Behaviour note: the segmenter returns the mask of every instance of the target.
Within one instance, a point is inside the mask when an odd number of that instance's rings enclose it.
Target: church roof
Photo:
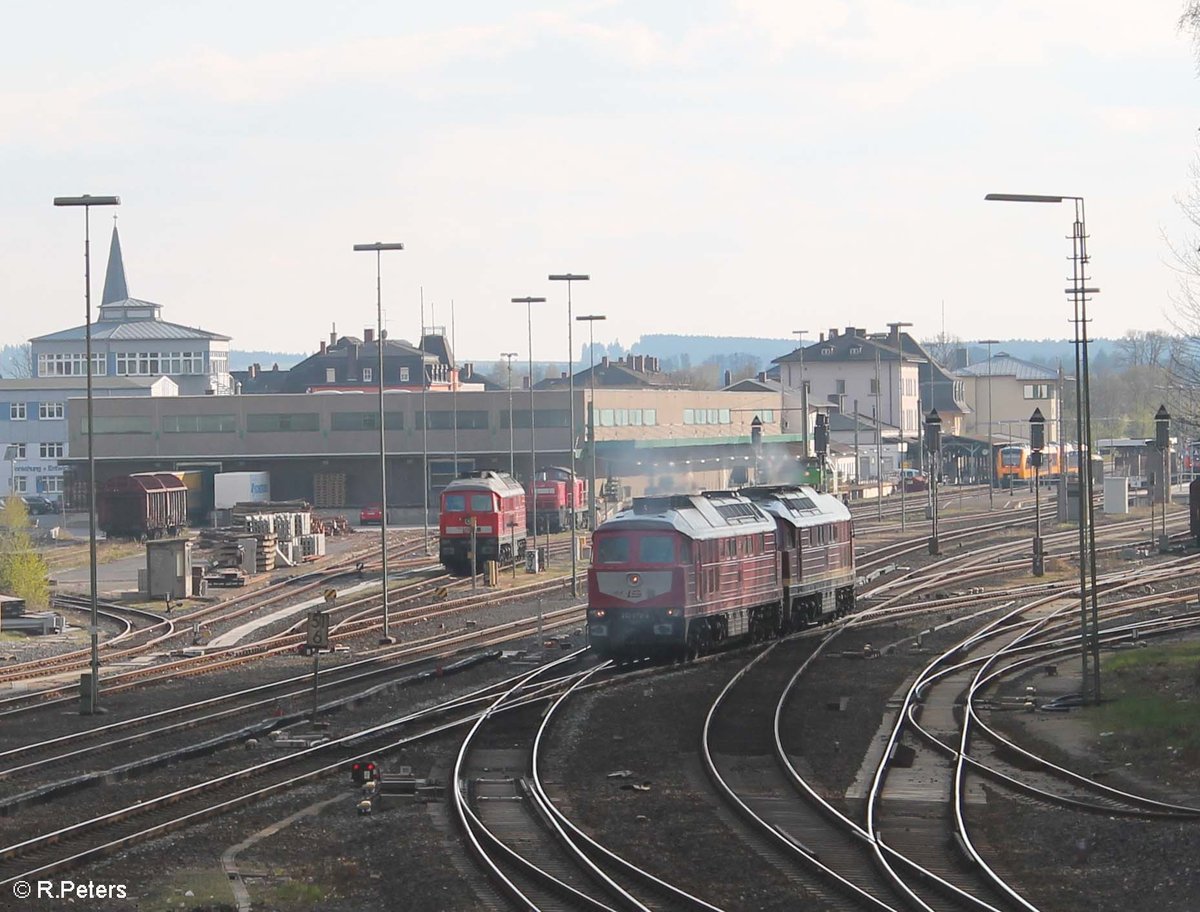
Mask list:
[[[164,321],[158,315],[162,306],[156,303],[129,297],[118,231],[114,224],[103,292],[97,320],[91,325],[92,340],[129,341],[172,340],[231,340],[230,336]],[[78,326],[36,337],[30,340],[36,342],[65,342],[84,341],[87,335],[87,325]]]

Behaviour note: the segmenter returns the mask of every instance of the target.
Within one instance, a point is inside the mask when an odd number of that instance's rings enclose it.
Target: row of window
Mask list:
[[[62,476],[44,476],[40,477],[39,492],[49,494],[60,493],[63,491]],[[29,477],[24,475],[17,475],[12,479],[15,493],[22,494],[29,493]]]
[[[192,374],[200,375],[205,374],[205,352],[150,352],[130,353],[118,352],[115,356],[115,371],[118,376],[150,376]],[[224,373],[227,358],[224,354],[213,352],[211,356],[212,373]]]
[[[1053,396],[1051,384],[1045,383],[1041,384],[1024,384],[1023,391],[1025,400],[1038,399],[1051,399]]]
[[[40,402],[38,410],[38,416],[40,420],[62,420],[65,416],[65,405],[61,402]],[[26,402],[14,402],[10,404],[10,420],[17,421],[27,420],[28,412]]]
[[[43,459],[60,458],[64,456],[65,443],[59,442],[43,442],[39,444],[39,457]],[[9,446],[15,447],[15,460],[23,460],[27,458],[27,449],[28,445],[25,443],[16,443],[14,444],[6,444],[5,449]]]
[[[731,409],[683,409],[683,425],[729,425],[733,423]],[[756,417],[766,424],[775,421],[775,409],[758,409],[748,416],[748,421]]]
[[[290,412],[286,413],[254,413],[245,415],[246,432],[315,432],[321,430],[319,413]],[[163,415],[161,429],[163,433],[236,433],[238,429],[237,415],[231,414]],[[428,412],[429,430],[486,430],[491,426],[487,410],[459,409]],[[657,409],[604,409],[596,410],[597,425],[602,427],[657,426]],[[150,416],[97,416],[95,434],[138,433],[154,433],[153,420]],[[331,431],[378,430],[378,413],[374,411],[336,412],[331,415]],[[684,424],[730,424],[733,420],[729,409],[685,409]],[[551,410],[536,411],[536,429],[570,428],[570,410]],[[389,411],[385,416],[386,429],[403,430],[406,426],[405,412]],[[520,429],[530,428],[530,411],[524,410],[512,412],[512,427]],[[425,428],[425,413],[417,409],[414,415],[416,430]],[[774,420],[775,410],[768,409],[755,412],[766,423]],[[500,411],[500,428],[507,431],[510,426],[509,411]],[[63,418],[62,403],[48,403],[59,407],[56,417]],[[13,403],[14,411],[19,405],[24,418],[24,403]],[[86,418],[81,430],[86,433]]]
[[[38,377],[69,376],[85,376],[87,372],[86,366],[87,362],[85,353],[73,353],[65,354],[59,353],[47,354],[43,353],[38,356]],[[105,376],[107,372],[106,360],[103,353],[92,352],[93,376]]]
[[[337,367],[327,367],[325,370],[325,381],[328,385],[337,383]],[[361,378],[363,383],[373,383],[374,368],[370,367],[361,367]],[[408,383],[410,379],[410,368],[406,366],[401,366],[398,370],[398,381],[402,383]],[[353,378],[347,378],[347,382],[353,382]]]

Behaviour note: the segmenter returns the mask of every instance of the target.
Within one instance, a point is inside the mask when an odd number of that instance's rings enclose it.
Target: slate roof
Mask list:
[[[0,380],[0,390],[40,390],[81,389],[86,387],[86,375],[77,376],[59,376],[35,378],[6,379]],[[136,388],[148,388],[159,382],[163,375],[139,377],[94,376],[92,380],[93,387],[109,389]]]
[[[92,324],[91,335],[93,340],[218,340],[229,341],[231,336],[159,320],[137,320],[128,322],[98,321]],[[83,341],[86,337],[86,325],[78,326],[32,338],[32,342]],[[141,304],[153,306],[150,302],[142,302],[135,299],[128,299],[131,305]]]
[[[990,359],[959,369],[958,374],[976,377],[985,377],[989,375],[989,363],[991,376],[1014,377],[1019,380],[1057,380],[1058,375],[1057,370],[1032,362],[1020,359],[1003,352],[998,352]]]
[[[611,361],[606,365],[598,362],[595,366],[595,387],[600,388],[675,388],[679,385],[674,383],[662,372],[637,371],[622,363]],[[535,386],[535,390],[556,389],[565,389],[570,385],[568,377],[553,377],[541,380]],[[574,374],[574,385],[578,389],[592,384],[592,368],[588,367]]]

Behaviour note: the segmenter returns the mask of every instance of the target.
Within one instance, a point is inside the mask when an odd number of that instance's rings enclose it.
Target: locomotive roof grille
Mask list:
[[[747,502],[733,502],[735,503],[719,504],[715,505],[717,512],[728,522],[732,524],[738,524],[746,522],[756,522],[762,518],[753,505]]]
[[[815,511],[817,508],[816,504],[807,496],[799,494],[782,497],[781,500],[793,510],[797,512],[802,512]]]
[[[673,509],[685,509],[693,506],[688,495],[664,495],[656,496],[635,497],[633,503],[633,513],[640,515],[665,513]]]

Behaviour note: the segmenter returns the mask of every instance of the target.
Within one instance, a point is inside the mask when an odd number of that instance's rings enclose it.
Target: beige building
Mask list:
[[[1056,443],[1063,434],[1060,426],[1062,385],[1057,371],[1035,363],[1016,358],[999,351],[991,359],[960,369],[957,373],[966,380],[967,400],[972,409],[966,432],[983,439],[990,435],[996,443],[1011,441],[1029,442],[1029,419],[1038,408],[1045,419],[1046,443]]]

